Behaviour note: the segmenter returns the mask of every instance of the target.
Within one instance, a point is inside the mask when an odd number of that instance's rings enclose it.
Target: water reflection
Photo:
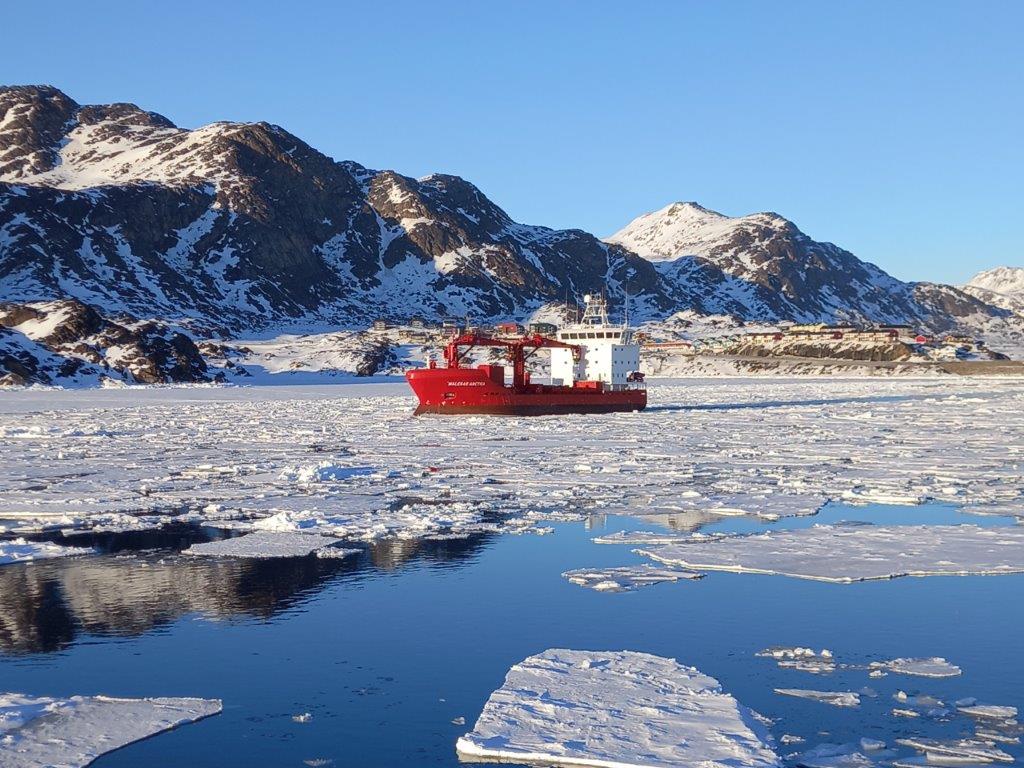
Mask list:
[[[196,541],[209,538],[209,532],[190,530],[91,535],[64,542],[97,547],[103,554],[10,565],[0,568],[0,652],[23,654],[51,652],[65,648],[84,635],[138,635],[170,623],[186,614],[198,613],[217,618],[247,617],[265,619],[294,606],[339,579],[362,579],[381,569],[390,571],[419,562],[428,565],[456,565],[474,557],[486,543],[487,536],[441,541],[384,541],[369,546],[361,554],[342,559],[309,557],[262,560],[187,557],[178,551]]]

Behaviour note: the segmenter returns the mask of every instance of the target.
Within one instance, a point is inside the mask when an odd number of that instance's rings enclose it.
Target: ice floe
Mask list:
[[[696,570],[712,570],[781,575],[832,582],[848,582],[909,576],[966,575],[994,575],[1024,572],[1024,528],[1004,526],[984,528],[972,525],[923,526],[821,525],[810,528],[731,537],[707,543],[674,544],[640,551],[658,562]]]
[[[898,658],[885,661],[877,661],[869,663],[869,668],[897,674],[937,678],[959,676],[962,672],[961,668],[940,657],[931,657],[927,658]]]
[[[958,711],[972,717],[1003,720],[1011,719],[1016,717],[1018,713],[1017,708],[1012,706],[975,704],[957,706]]]
[[[897,743],[917,750],[925,755],[930,763],[971,762],[984,763],[999,762],[1014,763],[1014,757],[989,742],[975,739],[938,739],[919,737],[897,739]]]
[[[754,655],[774,659],[779,667],[794,669],[815,674],[828,674],[834,672],[836,668],[836,662],[832,652],[826,648],[816,652],[812,648],[800,647],[773,646],[758,652]]]
[[[50,542],[30,541],[22,537],[10,540],[0,540],[0,565],[31,561],[51,558],[72,556],[93,553],[91,548],[61,546]]]
[[[183,551],[184,555],[246,558],[261,559],[287,557],[301,557],[316,552],[318,556],[333,557],[344,557],[361,551],[354,549],[337,547],[338,539],[314,534],[298,533],[278,533],[262,531],[257,531],[240,536],[195,544]]]
[[[873,768],[879,764],[879,759],[891,757],[893,753],[886,749],[885,742],[868,738],[863,738],[855,743],[837,744],[827,743],[821,744],[800,754],[793,762],[803,768]]]
[[[653,566],[648,563],[628,566],[585,569],[577,569],[565,572],[561,575],[572,583],[598,591],[613,592],[631,591],[643,587],[666,582],[672,582],[682,579],[700,579],[702,574],[674,568]]]
[[[458,740],[457,751],[463,759],[523,762],[606,768],[655,768],[704,766],[708,768],[768,768],[782,764],[772,748],[765,728],[753,712],[722,691],[718,681],[671,659],[628,651],[597,652],[554,649],[531,657],[511,668],[502,687],[490,696],[473,730]]]
[[[808,699],[840,707],[857,707],[860,703],[860,694],[855,692],[839,692],[802,689],[776,688],[775,692],[782,695]]]
[[[220,713],[222,706],[219,700],[191,698],[162,698],[128,699],[99,696],[59,698],[38,697],[15,693],[0,694],[0,764],[7,768],[76,768],[90,764],[101,755],[167,730]]]

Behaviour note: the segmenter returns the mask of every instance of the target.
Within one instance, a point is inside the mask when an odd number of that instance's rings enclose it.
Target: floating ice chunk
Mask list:
[[[860,744],[835,744],[827,743],[819,745],[801,754],[795,761],[797,765],[803,768],[874,768],[877,764],[875,759],[864,754],[863,751],[876,751],[884,748],[885,743],[867,739],[861,739]],[[870,742],[872,746],[868,748],[861,746],[866,742]],[[873,746],[881,743],[881,747]]]
[[[730,537],[715,542],[668,545],[640,552],[659,562],[697,570],[718,570],[745,573],[775,574],[840,583],[905,576],[960,575],[977,574],[992,575],[1024,572],[1024,530],[1020,526],[983,528],[971,525],[943,526],[841,526],[823,525],[809,528]]]
[[[89,697],[75,696],[64,699],[0,693],[0,763],[6,768],[41,768],[58,765],[64,768],[75,768],[88,765],[101,755],[162,732],[219,713],[223,707],[219,700],[184,698],[123,699],[100,696]]]
[[[682,579],[700,579],[703,574],[667,567],[659,567],[646,564],[638,564],[629,566],[570,570],[561,575],[572,583],[598,591],[613,592],[633,591],[639,588],[665,582],[672,582]]]
[[[336,548],[337,539],[313,534],[258,531],[241,536],[196,544],[182,552],[187,555],[200,556],[232,557],[262,559],[286,557],[302,557],[323,549],[331,549],[329,557],[341,557],[358,552],[360,550]]]
[[[836,663],[831,651],[824,648],[819,653],[810,648],[775,646],[758,652],[754,655],[774,659],[780,668],[789,668],[816,674],[827,674],[835,671]]]
[[[708,534],[685,532],[618,531],[614,533],[599,536],[592,539],[594,543],[603,544],[655,545],[714,540],[724,538],[726,534]]]
[[[996,761],[1010,763],[1014,762],[1013,756],[985,741],[970,739],[954,739],[944,740],[919,737],[897,739],[897,743],[913,748],[925,754],[930,762],[955,761],[959,762],[970,761],[988,763]]]
[[[372,475],[377,471],[374,467],[362,466],[341,466],[329,461],[325,461],[317,464],[301,466],[293,466],[285,468],[279,478],[303,484],[341,481],[356,477],[363,477]]]
[[[956,768],[983,768],[991,765],[990,763],[974,762],[967,761],[960,759],[942,759],[937,756],[914,755],[914,756],[898,758],[892,761],[893,768],[934,768],[937,766],[956,766]]]
[[[805,739],[801,736],[789,734],[783,734],[778,740],[783,744],[796,744],[805,742]]]
[[[960,668],[941,657],[932,657],[928,658],[898,658],[886,661],[876,662],[871,662],[869,668],[873,670],[882,670],[898,674],[937,678],[958,676],[963,672]]]
[[[972,717],[991,719],[1006,720],[1012,719],[1016,717],[1018,713],[1017,707],[1011,706],[976,704],[957,706],[958,711]]]
[[[293,722],[302,724],[310,722],[313,718],[312,714],[308,712],[298,714],[294,715],[291,718]]]
[[[0,565],[44,559],[94,553],[94,549],[88,548],[63,546],[48,542],[41,542],[29,541],[23,538],[18,538],[7,541],[0,541]]]
[[[723,691],[716,680],[670,659],[634,652],[592,652],[554,649],[529,658],[511,668],[502,687],[491,695],[472,732],[457,740],[457,751],[462,758],[608,768],[656,768],[704,766],[708,768],[775,768],[781,762],[770,746],[766,729],[749,710]]]
[[[860,694],[853,692],[836,692],[799,689],[787,689],[775,688],[775,692],[779,694],[813,700],[839,707],[857,707],[860,703]]]

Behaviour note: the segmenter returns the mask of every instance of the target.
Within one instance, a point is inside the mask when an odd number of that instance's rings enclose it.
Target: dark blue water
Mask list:
[[[305,559],[265,563],[187,559],[165,549],[0,568],[0,690],[46,694],[173,695],[223,698],[224,714],[104,756],[97,766],[301,766],[308,760],[330,760],[337,766],[457,765],[454,747],[512,664],[545,648],[633,649],[676,658],[713,676],[742,701],[778,721],[772,731],[805,736],[810,744],[869,736],[889,741],[901,734],[951,735],[970,732],[965,718],[944,724],[898,720],[889,715],[896,689],[1024,707],[1022,577],[948,577],[841,585],[767,576],[712,574],[700,581],[661,585],[626,594],[601,594],[567,583],[559,574],[570,568],[636,562],[628,547],[592,544],[591,536],[625,528],[651,528],[641,521],[610,519],[602,525],[560,524],[553,536],[488,536],[464,542],[379,546],[350,561]],[[938,680],[891,675],[877,680],[854,670],[823,677],[780,668],[753,653],[776,643],[829,647],[845,662],[902,656],[944,656],[965,669],[962,677]],[[825,510],[824,518],[861,519],[880,514],[888,521],[964,522],[946,508],[841,507]],[[854,710],[778,696],[774,686],[857,691],[866,685],[879,693]],[[294,723],[291,716],[311,712],[309,723]],[[467,726],[451,724],[462,715]]]

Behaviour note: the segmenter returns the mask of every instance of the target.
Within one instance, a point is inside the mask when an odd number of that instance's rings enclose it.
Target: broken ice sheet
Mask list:
[[[77,768],[88,765],[101,755],[167,730],[219,713],[223,707],[219,700],[184,698],[123,699],[101,696],[74,696],[64,699],[8,693],[0,695],[0,764],[7,768]]]
[[[839,692],[802,689],[791,689],[775,688],[775,692],[782,695],[808,699],[840,707],[857,707],[860,703],[860,694],[853,692]]]
[[[697,570],[717,570],[744,573],[774,574],[839,583],[906,576],[961,575],[998,575],[1024,572],[1024,529],[1018,526],[982,528],[974,525],[926,526],[820,525],[809,528],[729,537],[714,542],[668,545],[639,551],[659,562]]]
[[[89,548],[63,546],[48,542],[42,542],[30,541],[23,538],[17,538],[10,540],[0,540],[0,565],[60,557],[72,556],[92,553],[96,550]]]
[[[975,762],[988,763],[996,761],[1010,763],[1014,762],[1014,757],[989,742],[973,739],[936,739],[920,737],[897,739],[899,744],[913,748],[925,754],[930,762]]]
[[[873,670],[880,670],[897,674],[937,678],[960,676],[962,672],[961,668],[940,657],[930,657],[928,658],[897,658],[892,660],[871,662],[868,667]]]
[[[885,749],[885,743],[874,739],[862,738],[858,743],[839,744],[825,743],[803,752],[795,761],[796,765],[806,768],[873,768],[879,764],[880,759],[891,757],[893,752]]]
[[[598,652],[553,649],[529,658],[511,668],[501,688],[491,694],[472,732],[457,740],[457,751],[461,759],[524,762],[579,766],[674,768],[698,766],[740,768],[776,768],[781,762],[771,747],[766,729],[753,712],[722,691],[718,681],[671,659],[630,651]]]
[[[826,674],[836,671],[836,662],[831,651],[824,649],[816,653],[812,648],[798,647],[773,646],[757,652],[756,656],[774,659],[780,668],[789,668],[814,674]]]
[[[313,534],[257,531],[242,536],[195,544],[183,551],[184,555],[263,559],[289,557],[302,557],[321,550],[331,550],[327,557],[339,557],[360,552],[354,549],[341,549],[336,546],[338,539]]]
[[[628,566],[570,570],[561,575],[572,583],[598,591],[615,592],[632,591],[643,587],[665,582],[672,582],[682,579],[700,579],[703,574],[667,567],[659,567],[648,564],[639,564]]]

